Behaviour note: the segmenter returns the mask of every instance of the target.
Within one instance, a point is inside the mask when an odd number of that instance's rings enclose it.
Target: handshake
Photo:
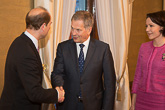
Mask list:
[[[65,97],[63,96],[65,96],[65,92],[62,86],[54,88],[58,91],[58,102],[61,103],[64,101]]]

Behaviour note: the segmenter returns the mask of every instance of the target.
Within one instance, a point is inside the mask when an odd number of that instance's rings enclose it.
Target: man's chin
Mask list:
[[[76,43],[79,43],[78,39],[74,39],[73,37],[73,41]]]

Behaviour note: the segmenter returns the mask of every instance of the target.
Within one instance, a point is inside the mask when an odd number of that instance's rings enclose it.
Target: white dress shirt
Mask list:
[[[38,50],[38,41],[34,36],[29,33],[30,32],[25,31],[24,34],[30,38],[34,44],[37,50]]]
[[[84,56],[84,60],[85,60],[88,48],[90,39],[90,35],[89,37],[86,41],[81,44],[84,44],[85,46],[83,48]],[[76,43],[77,49],[77,54],[79,58],[80,48],[79,44],[80,44],[82,43]]]

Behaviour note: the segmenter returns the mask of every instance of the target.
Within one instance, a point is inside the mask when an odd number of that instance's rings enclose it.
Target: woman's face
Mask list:
[[[161,30],[164,28],[152,22],[150,18],[147,18],[146,21],[146,31],[148,36],[150,40],[154,40],[159,38],[162,37],[162,33],[160,33],[160,29]]]

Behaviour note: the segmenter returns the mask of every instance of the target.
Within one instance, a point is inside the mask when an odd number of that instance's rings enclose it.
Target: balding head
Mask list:
[[[35,8],[29,11],[26,16],[26,28],[29,29],[33,29],[38,30],[44,22],[46,25],[49,23],[50,19],[50,15],[46,9],[42,7],[38,7],[36,8]]]

